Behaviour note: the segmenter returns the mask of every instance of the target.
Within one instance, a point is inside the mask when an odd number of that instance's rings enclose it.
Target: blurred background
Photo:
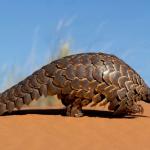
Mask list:
[[[114,54],[126,61],[131,66],[143,77],[146,83],[150,85],[150,71],[149,73],[150,65],[150,58],[149,60],[150,52],[150,1],[146,0],[125,0],[127,1],[119,0],[87,0],[85,1],[77,0],[13,0],[0,0],[0,90],[1,92],[14,85],[37,69],[55,59],[69,54],[73,54],[83,52],[105,52]],[[52,105],[55,98],[49,98],[36,102],[30,105]]]

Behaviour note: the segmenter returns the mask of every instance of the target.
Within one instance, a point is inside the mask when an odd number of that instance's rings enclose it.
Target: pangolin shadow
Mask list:
[[[34,114],[45,115],[60,115],[65,117],[66,115],[66,111],[63,107],[62,109],[29,109],[25,110],[13,111],[13,112],[9,114],[10,113],[6,113],[2,116],[18,115]],[[149,116],[147,116],[139,114],[133,115],[126,115],[128,116],[119,115],[117,116],[112,114],[114,113],[109,111],[95,110],[93,110],[89,109],[91,110],[85,109],[87,110],[83,110],[84,116],[93,117],[106,118],[113,119],[118,118],[122,119],[120,118],[133,119],[139,117],[148,117],[149,119]]]

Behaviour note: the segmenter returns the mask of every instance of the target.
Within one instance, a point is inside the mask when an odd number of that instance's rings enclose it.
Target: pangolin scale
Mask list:
[[[143,113],[143,107],[137,102],[141,100],[150,103],[150,89],[136,71],[135,71],[128,65],[124,61],[113,55],[102,53],[82,53],[80,54],[72,55],[61,58],[52,62],[33,73],[33,74],[4,92],[0,94],[0,116],[6,112],[12,112],[15,108],[19,109],[25,104],[29,104],[32,100],[37,99],[41,96],[53,95],[57,95],[58,97],[66,107],[66,115],[71,116],[78,117],[83,115],[82,111],[82,107],[87,105],[91,106],[102,105],[106,105],[108,102],[108,109],[114,112],[115,115],[123,114],[124,115],[138,113]]]

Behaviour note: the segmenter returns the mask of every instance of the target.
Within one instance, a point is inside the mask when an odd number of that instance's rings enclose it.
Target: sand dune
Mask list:
[[[84,110],[85,116],[86,117],[78,118],[67,117],[63,116],[65,110],[61,109],[55,109],[47,110],[49,109],[39,110],[35,109],[31,110],[23,110],[19,112],[15,112],[11,115],[5,116],[0,116],[0,148],[4,150],[41,150],[45,149],[58,150],[92,150],[110,150],[146,150],[150,150],[150,105],[144,104],[145,111],[143,115],[137,115],[124,118],[113,118],[111,112],[92,110]]]

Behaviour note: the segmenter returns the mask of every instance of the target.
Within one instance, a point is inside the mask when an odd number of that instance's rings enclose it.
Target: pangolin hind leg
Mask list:
[[[68,100],[68,103],[66,99],[62,99],[62,103],[66,106],[66,114],[67,116],[76,117],[82,117],[83,116],[82,109],[81,99],[79,98],[78,98],[73,101]]]

